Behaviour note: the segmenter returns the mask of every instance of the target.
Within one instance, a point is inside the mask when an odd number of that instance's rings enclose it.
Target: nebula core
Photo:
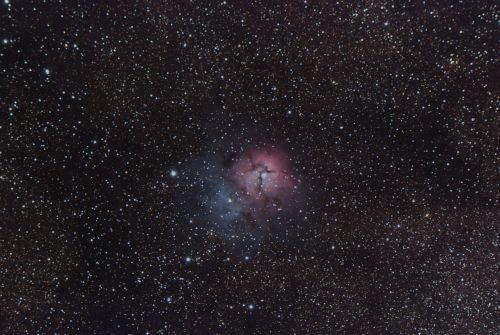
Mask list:
[[[283,151],[274,147],[265,147],[261,148],[253,146],[245,150],[237,157],[232,159],[226,163],[228,167],[233,180],[236,191],[233,196],[242,205],[242,209],[244,210],[255,219],[271,215],[277,215],[283,210],[287,211],[292,206],[296,204],[298,200],[298,185],[299,181],[294,176],[290,159]]]
[[[220,235],[230,240],[234,244],[236,240],[261,242],[270,238],[274,237],[284,240],[303,217],[300,216],[306,198],[304,194],[304,183],[298,171],[294,168],[291,156],[283,149],[277,145],[265,144],[250,144],[240,152],[229,152],[218,164],[213,160],[206,160],[207,177],[204,178],[207,191],[203,201],[207,209],[209,225]]]

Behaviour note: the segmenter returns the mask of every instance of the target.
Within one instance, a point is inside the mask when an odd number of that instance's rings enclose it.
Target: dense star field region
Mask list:
[[[209,1],[34,1],[2,0],[0,12],[0,334],[500,334],[500,4],[493,0],[393,1],[232,0]]]

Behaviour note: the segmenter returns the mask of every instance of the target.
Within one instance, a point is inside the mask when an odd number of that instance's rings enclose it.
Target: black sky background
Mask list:
[[[499,68],[500,10],[495,1],[289,1],[166,1],[34,2],[10,0],[1,4],[0,63],[0,332],[54,334],[208,334],[497,334],[500,329],[499,263],[500,101]],[[232,245],[216,229],[203,197],[216,187],[224,166],[202,171],[203,161],[220,162],[242,151],[249,140],[276,142],[293,153],[293,165],[303,174],[308,196],[302,213],[287,222],[291,231],[261,243]]]

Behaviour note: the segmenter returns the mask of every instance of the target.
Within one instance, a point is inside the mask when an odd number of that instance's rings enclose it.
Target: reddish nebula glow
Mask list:
[[[294,175],[290,158],[281,150],[275,147],[270,146],[261,148],[253,146],[243,151],[238,157],[232,159],[228,166],[232,175],[237,191],[234,196],[245,212],[258,218],[264,215],[278,213],[281,211],[286,211],[297,203],[298,199],[298,179]]]

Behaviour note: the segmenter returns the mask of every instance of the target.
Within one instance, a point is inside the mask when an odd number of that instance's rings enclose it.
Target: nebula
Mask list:
[[[245,213],[253,219],[258,219],[267,216],[278,215],[282,210],[287,211],[297,203],[298,199],[298,185],[299,181],[294,176],[290,159],[282,150],[272,146],[260,148],[253,146],[243,151],[239,156],[232,158],[226,163],[236,190],[233,195],[236,201],[240,203]]]
[[[207,227],[232,245],[250,244],[259,243],[274,238],[284,241],[288,240],[293,230],[304,218],[302,214],[306,201],[305,190],[303,178],[295,168],[290,154],[283,148],[275,144],[247,144],[247,147],[238,152],[227,151],[225,156],[214,155],[205,157],[198,171],[204,171],[198,173],[203,190],[198,197],[205,208]]]

